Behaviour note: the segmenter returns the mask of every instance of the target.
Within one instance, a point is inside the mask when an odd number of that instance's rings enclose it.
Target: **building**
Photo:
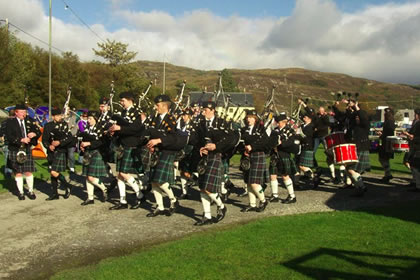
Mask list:
[[[220,94],[218,99],[216,103],[216,110],[220,116],[220,113],[228,119],[240,119],[245,117],[245,110],[251,110],[255,109],[253,96],[251,93],[233,92],[224,92],[225,97],[229,97],[231,103],[228,108],[225,116],[225,113],[222,114],[224,103],[222,94]],[[191,104],[197,103],[201,103],[204,101],[213,101],[214,96],[214,92],[190,92],[191,100]]]

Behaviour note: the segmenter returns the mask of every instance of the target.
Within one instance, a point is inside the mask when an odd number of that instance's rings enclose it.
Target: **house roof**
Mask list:
[[[238,106],[245,107],[254,107],[254,103],[253,96],[251,93],[236,92],[224,92],[225,96],[230,96],[231,102],[236,105]],[[191,99],[191,103],[195,103],[198,102],[200,103],[204,101],[213,101],[214,96],[214,92],[190,92]],[[218,107],[223,105],[223,96],[224,95],[220,94],[218,99],[216,103]]]

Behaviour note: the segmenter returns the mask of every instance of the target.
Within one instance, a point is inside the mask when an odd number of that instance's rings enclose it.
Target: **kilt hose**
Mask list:
[[[131,147],[124,147],[124,151],[123,155],[121,159],[117,159],[116,170],[118,172],[130,174],[135,174],[136,172],[135,164],[134,153],[135,148]]]
[[[313,151],[309,150],[303,150],[299,156],[299,161],[298,161],[300,166],[309,167],[307,168],[312,168],[314,165],[314,159],[313,161],[314,156]]]
[[[357,154],[358,158],[358,162],[355,164],[354,165],[354,170],[359,173],[361,174],[366,171],[370,171],[371,166],[370,163],[369,155],[369,151],[359,151],[358,149]]]
[[[174,180],[174,162],[176,155],[176,153],[172,151],[165,151],[165,150],[159,152],[159,159],[158,164],[154,167],[151,168],[150,178],[152,183],[158,183],[160,184],[169,183],[169,185],[173,185],[175,183]]]
[[[52,161],[51,168],[52,171],[61,172],[65,171],[67,168],[67,152],[66,150],[64,151],[60,151],[54,152]]]
[[[32,172],[30,173],[36,172],[36,167],[35,169],[34,161],[30,147],[25,148],[26,156],[26,161],[22,164],[18,163],[17,160],[17,155],[18,151],[10,150],[9,151],[8,156],[7,167],[13,170],[14,174],[19,173]]]
[[[250,169],[244,172],[244,179],[245,183],[250,184],[256,184],[263,185],[266,180],[265,176],[266,172],[266,157],[264,152],[254,152],[250,154]]]
[[[221,153],[215,153],[209,152],[207,160],[207,165],[205,170],[205,174],[201,175],[199,178],[199,186],[200,190],[205,190],[211,193],[220,193],[221,189],[221,184],[223,181],[224,171],[224,167],[222,161],[222,157]]]
[[[98,151],[89,151],[89,152],[92,156],[91,160],[89,165],[83,165],[82,175],[86,176],[91,176],[96,178],[105,177],[108,175],[107,168],[100,152]]]
[[[287,156],[281,156],[277,162],[277,171],[278,171],[277,175],[283,176],[290,175],[288,176],[293,176],[297,171],[297,169],[294,161],[289,155]]]

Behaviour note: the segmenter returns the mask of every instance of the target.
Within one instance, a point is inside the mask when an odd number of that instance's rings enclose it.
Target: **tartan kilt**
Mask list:
[[[278,172],[277,175],[283,176],[287,175],[291,176],[295,174],[297,171],[297,169],[294,161],[290,156],[286,157],[285,156],[279,157],[277,164],[277,168]]]
[[[186,145],[184,149],[185,153],[185,157],[179,162],[179,170],[191,173],[192,165],[192,151],[194,147],[191,145]]]
[[[7,164],[9,168],[13,170],[14,173],[19,173],[32,172],[30,173],[36,172],[36,169],[34,164],[34,160],[32,156],[32,152],[30,148],[28,146],[26,150],[26,155],[27,159],[26,160],[23,164],[19,164],[17,161],[17,155],[18,151],[9,150]]]
[[[225,174],[229,174],[229,158],[222,158],[223,169],[223,173]]]
[[[58,152],[58,151],[53,154],[53,158],[51,166],[51,169],[52,171],[61,172],[65,171],[67,168],[67,153],[66,151],[62,152]]]
[[[266,169],[266,157],[264,152],[254,152],[250,154],[250,168],[249,170],[244,172],[244,179],[245,183],[250,184],[257,184],[261,185],[265,182],[266,178],[265,179]]]
[[[311,168],[314,166],[314,159],[313,161],[314,156],[313,151],[309,150],[305,150],[303,151],[302,151],[299,157],[299,165],[302,166],[306,167]]]
[[[135,148],[131,147],[124,147],[124,151],[123,156],[121,159],[117,159],[116,170],[117,172],[134,174],[136,173],[134,157],[134,152]]]
[[[268,171],[270,176],[271,175],[277,175],[278,173],[277,164],[273,164],[272,161],[273,161],[273,157],[277,157],[277,156],[272,154],[270,157],[270,161]]]
[[[105,163],[102,156],[100,152],[94,151],[90,151],[88,152],[93,154],[92,155],[91,161],[89,165],[83,165],[83,169],[82,171],[84,176],[91,176],[96,178],[105,177],[106,177],[108,173],[107,170]]]
[[[157,183],[161,184],[168,183],[171,185],[175,184],[174,183],[174,161],[177,153],[165,151],[160,151],[159,154],[159,161],[157,165],[151,169],[150,181],[153,183]]]
[[[219,193],[221,189],[221,184],[224,180],[224,168],[222,160],[222,156],[221,153],[209,153],[207,157],[207,164],[205,174],[199,177],[199,187],[201,190],[205,190],[211,193]]]
[[[352,169],[361,174],[362,173],[366,171],[370,171],[371,166],[370,163],[369,155],[369,151],[359,151],[358,149],[357,154],[358,158],[358,162],[352,165],[350,165],[350,169]]]

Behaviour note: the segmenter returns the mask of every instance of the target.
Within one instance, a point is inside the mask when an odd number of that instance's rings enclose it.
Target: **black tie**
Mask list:
[[[207,120],[206,122],[206,126],[207,128],[211,127],[211,120]]]
[[[23,138],[25,138],[26,137],[25,132],[24,124],[23,121],[20,121],[20,126],[22,137]]]

